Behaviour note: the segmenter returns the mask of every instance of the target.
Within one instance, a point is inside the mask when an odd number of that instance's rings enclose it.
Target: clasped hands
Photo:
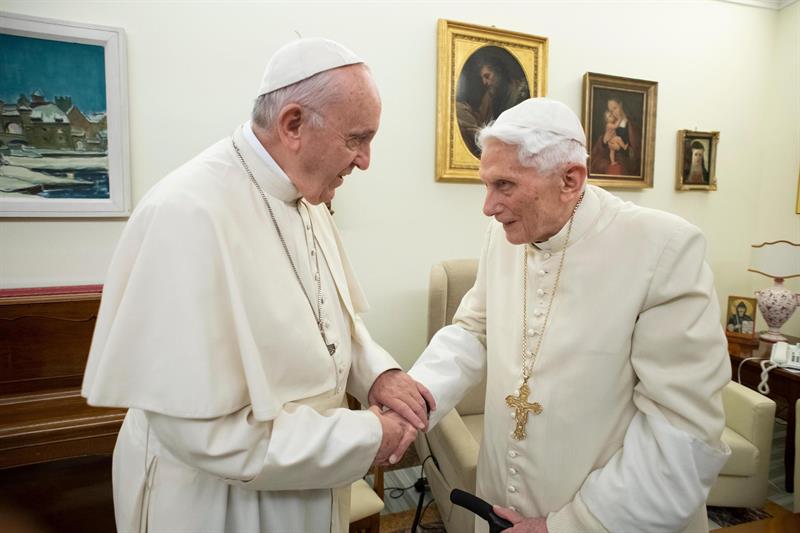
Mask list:
[[[395,463],[399,460],[416,437],[418,430],[427,431],[428,423],[427,409],[435,410],[435,402],[429,390],[399,369],[394,369],[385,372],[376,379],[368,394],[369,409],[379,418],[382,429],[382,441],[374,461],[375,465],[382,466]]]

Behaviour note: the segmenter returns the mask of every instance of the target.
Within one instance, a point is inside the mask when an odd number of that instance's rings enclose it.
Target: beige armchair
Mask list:
[[[351,485],[351,492],[349,533],[380,533],[380,514],[384,507],[383,497],[383,477],[382,472],[376,470],[374,487],[370,487],[368,483],[362,479],[358,480]]]
[[[476,484],[476,472],[479,446],[483,429],[483,417],[485,390],[485,382],[470,390],[454,410],[447,414],[436,427],[427,433],[420,433],[416,442],[418,456],[423,460],[430,455],[435,456],[436,462],[430,461],[425,462],[425,472],[446,530],[455,533],[473,531],[474,514],[450,503],[449,495],[452,489],[457,488],[474,493]],[[433,266],[430,275],[428,310],[428,340],[442,327],[451,323],[454,314],[463,296],[474,284],[477,270],[477,259],[447,261]]]
[[[774,401],[732,380],[723,390],[723,404],[727,423],[721,439],[731,448],[732,454],[721,471],[707,498],[707,505],[734,507],[762,507],[766,502],[768,486],[768,474],[771,451],[776,405]]]
[[[795,513],[800,513],[800,460],[796,455],[794,469],[794,504],[793,509]],[[800,425],[796,425],[795,434],[795,450],[800,450]],[[797,416],[796,420],[800,420],[800,400],[798,400],[795,407]]]
[[[722,438],[732,449],[732,455],[710,493],[708,504],[721,506],[762,506],[766,500],[768,471],[775,410],[774,401],[732,381],[722,392],[727,424]],[[482,436],[485,382],[468,392],[462,401],[428,434],[420,434],[416,442],[418,454],[422,460],[432,454],[437,462],[426,461],[425,472],[447,531],[455,533],[473,530],[474,514],[450,504],[449,493],[454,487],[474,493],[479,445]],[[452,322],[452,318],[464,294],[474,283],[477,270],[477,259],[447,261],[433,266],[430,275],[428,327],[428,340],[443,326]]]

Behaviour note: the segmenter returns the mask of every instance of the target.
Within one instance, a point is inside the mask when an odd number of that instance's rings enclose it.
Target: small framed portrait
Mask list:
[[[547,38],[440,19],[438,26],[437,122],[436,139],[436,179],[440,181],[458,181],[479,183],[478,174],[480,150],[476,142],[477,133],[485,126],[497,118],[502,112],[528,98],[542,96],[546,93],[547,53]]]
[[[583,81],[583,124],[586,134],[589,153],[589,181],[596,185],[611,188],[651,188],[653,184],[654,152],[656,124],[657,82],[586,72]]]
[[[677,144],[676,183],[676,190],[717,190],[716,169],[716,158],[719,135],[717,131],[707,132],[684,130],[679,130]]]
[[[733,338],[752,340],[756,338],[755,324],[757,303],[755,298],[736,296],[729,296],[727,305],[726,322],[725,330],[728,337]]]
[[[117,28],[0,13],[0,169],[0,217],[124,217],[130,214],[131,200],[129,165],[126,49],[124,30]]]

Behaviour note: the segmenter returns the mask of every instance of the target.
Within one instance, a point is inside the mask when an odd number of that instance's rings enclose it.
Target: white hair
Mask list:
[[[562,136],[546,130],[536,129],[522,129],[518,127],[507,125],[499,125],[493,122],[480,130],[476,137],[477,146],[482,149],[488,140],[494,139],[518,147],[518,158],[521,165],[533,168],[543,175],[549,175],[559,171],[565,166],[574,164],[586,166],[588,156],[585,146],[579,142]]]
[[[262,95],[257,98],[252,109],[251,118],[254,124],[263,129],[271,129],[280,111],[288,104],[295,103],[309,110],[309,123],[314,127],[321,127],[325,121],[319,111],[323,109],[341,93],[342,76],[337,74],[338,68],[324,71],[293,84]]]

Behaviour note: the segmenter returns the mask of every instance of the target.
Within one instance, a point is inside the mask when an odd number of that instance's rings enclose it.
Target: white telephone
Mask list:
[[[770,359],[761,361],[762,372],[761,375],[761,381],[756,389],[763,394],[769,394],[768,377],[769,371],[777,367],[787,368],[787,369],[800,371],[800,342],[796,345],[790,345],[785,342],[777,342],[772,347]]]
[[[790,345],[785,342],[778,342],[773,345],[770,360],[774,362],[777,366],[800,370],[800,342],[796,345]]]

